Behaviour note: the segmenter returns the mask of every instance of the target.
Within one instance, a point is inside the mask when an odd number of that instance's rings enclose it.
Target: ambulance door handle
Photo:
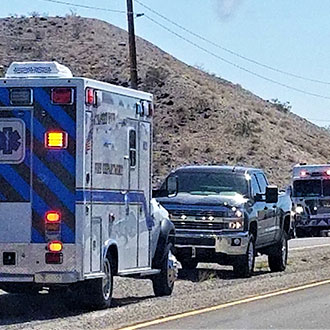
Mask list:
[[[125,211],[126,215],[129,215],[129,207],[128,194],[129,192],[127,191],[124,196],[125,207]]]

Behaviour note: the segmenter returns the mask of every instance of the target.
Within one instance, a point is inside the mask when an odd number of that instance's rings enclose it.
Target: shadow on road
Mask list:
[[[206,268],[196,268],[198,269],[185,270],[181,269],[179,270],[178,279],[183,280],[188,280],[194,282],[201,282],[212,279],[218,279],[229,280],[236,279],[238,278],[232,270],[223,269],[219,270],[212,269]],[[259,271],[255,271],[253,276],[261,275],[269,273],[271,271],[265,270],[257,270]]]
[[[92,312],[92,308],[87,308],[78,301],[74,302],[73,299],[67,300],[63,297],[46,293],[44,294],[27,295],[23,294],[0,294],[0,326],[17,324],[34,321],[42,321],[79,315],[85,313]],[[112,307],[118,307],[137,303],[146,299],[154,298],[154,296],[147,296],[143,297],[135,297],[113,298]]]

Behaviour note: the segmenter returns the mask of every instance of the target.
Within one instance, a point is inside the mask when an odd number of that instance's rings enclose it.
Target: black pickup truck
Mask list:
[[[284,271],[287,263],[289,233],[291,229],[291,211],[292,203],[289,195],[285,193],[279,193],[277,187],[269,186],[267,178],[262,170],[253,168],[222,166],[186,166],[171,172],[159,190],[155,191],[154,197],[167,209],[176,228],[175,253],[183,268],[195,268],[199,262],[213,262],[225,265],[232,265],[235,273],[240,276],[248,277],[253,273],[256,253],[268,255],[269,266],[272,271]]]

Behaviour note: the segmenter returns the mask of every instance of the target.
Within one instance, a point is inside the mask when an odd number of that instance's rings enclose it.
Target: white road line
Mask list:
[[[289,251],[303,250],[308,249],[323,247],[330,246],[330,242],[329,244],[324,244],[316,245],[301,247],[289,248]]]

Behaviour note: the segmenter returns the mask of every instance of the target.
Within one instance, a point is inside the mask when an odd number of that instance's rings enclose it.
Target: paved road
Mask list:
[[[312,237],[310,238],[302,238],[294,239],[289,241],[289,249],[306,248],[310,247],[323,245],[325,246],[330,245],[330,237]]]
[[[230,307],[215,311],[160,324],[144,329],[330,329],[330,284],[320,286],[261,300]]]

